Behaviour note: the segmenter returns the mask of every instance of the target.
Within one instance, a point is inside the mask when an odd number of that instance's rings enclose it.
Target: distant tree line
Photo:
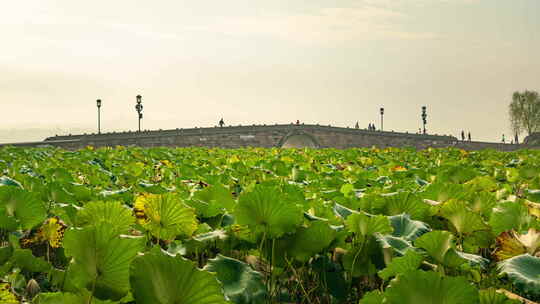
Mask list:
[[[511,127],[514,134],[518,135],[524,132],[528,135],[530,135],[536,132],[540,132],[540,97],[538,92],[525,90],[524,92],[515,91],[512,96],[512,101],[509,106],[509,112]]]

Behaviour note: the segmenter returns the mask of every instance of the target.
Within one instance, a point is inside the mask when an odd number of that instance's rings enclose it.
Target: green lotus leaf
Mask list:
[[[461,304],[478,304],[478,292],[464,277],[457,277],[443,276],[438,273],[415,270],[399,276],[391,282],[384,294],[386,299],[386,303],[393,304],[407,304],[430,303]]]
[[[490,192],[498,190],[498,186],[496,182],[494,181],[492,177],[488,176],[478,176],[465,183],[473,192],[479,192],[483,191]]]
[[[522,303],[520,301],[507,298],[504,294],[500,293],[498,293],[495,288],[490,288],[488,289],[479,291],[479,304],[518,304]]]
[[[380,304],[385,303],[385,299],[384,294],[377,290],[367,292],[359,302],[359,304]]]
[[[187,304],[201,304],[228,303],[225,299],[222,288],[215,275],[203,270],[197,269],[191,261],[185,259],[180,256],[171,256],[161,251],[159,248],[155,247],[149,252],[136,258],[131,265],[130,280],[135,301],[139,304],[174,304],[178,303]]]
[[[73,182],[73,178],[69,171],[67,169],[63,168],[51,168],[47,170],[46,175],[52,179],[53,180],[63,182]]]
[[[420,186],[426,186],[430,184],[429,182],[416,176],[415,178],[415,182]]]
[[[349,215],[358,213],[358,212],[341,205],[337,203],[335,203],[333,209],[335,214],[340,217],[344,219],[346,219]]]
[[[141,192],[145,192],[155,194],[163,194],[174,190],[174,188],[170,189],[168,189],[159,184],[155,184],[142,181],[137,184],[137,185]]]
[[[67,183],[69,184],[65,184],[65,188],[68,192],[72,193],[76,200],[86,202],[91,200],[93,195],[91,189],[85,185],[84,184],[72,183]]]
[[[328,221],[328,219],[319,217],[311,214],[307,212],[304,212],[303,214],[305,219],[307,219],[309,221]]]
[[[260,273],[253,270],[249,265],[238,260],[223,256],[218,254],[215,259],[211,259],[205,267],[204,270],[211,272],[215,272],[217,275],[217,279],[222,283],[224,292],[228,299],[237,304],[249,304],[266,303],[268,295],[265,285],[263,281],[263,277]]]
[[[412,250],[410,250],[405,253],[405,255],[401,257],[394,258],[388,266],[384,269],[378,272],[379,277],[381,277],[384,281],[399,274],[406,273],[406,272],[418,269],[424,259],[424,258],[421,254],[416,252]]]
[[[343,184],[340,189],[340,192],[346,197],[347,197],[354,194],[354,185],[350,184]]]
[[[50,201],[54,201],[55,203],[76,204],[77,202],[73,194],[69,192],[65,189],[64,185],[65,184],[58,181],[55,181],[48,183],[46,188],[48,195],[48,200]]]
[[[540,203],[540,190],[537,189],[533,190],[530,189],[526,191],[527,196],[527,200],[528,199],[534,202]]]
[[[502,261],[498,265],[501,274],[506,274],[514,285],[522,292],[536,296],[540,296],[540,258],[532,256],[529,254],[524,254]]]
[[[391,248],[397,253],[401,256],[405,254],[409,249],[411,249],[415,250],[414,246],[413,246],[412,242],[409,241],[401,237],[396,237],[392,235],[382,235],[379,234],[375,235],[376,238],[379,242],[382,248]]]
[[[329,226],[327,222],[318,221],[316,222],[312,222],[309,227],[302,227],[298,228],[295,234],[290,237],[289,245],[287,249],[287,253],[298,261],[305,262],[309,260],[313,256],[329,246],[336,236],[337,232]]]
[[[22,189],[23,189],[23,186],[17,181],[9,177],[5,176],[1,176],[0,179],[0,187],[3,186],[9,186],[16,187]]]
[[[528,166],[523,166],[519,169],[519,173],[522,178],[527,179],[533,179],[533,178],[538,176],[540,171],[540,168],[531,164],[526,165]]]
[[[503,232],[514,229],[519,232],[525,231],[529,229],[533,221],[533,217],[529,215],[528,209],[525,205],[518,201],[519,202],[503,202],[498,204],[494,209],[489,221],[491,227],[495,234],[498,235]]]
[[[405,214],[409,214],[411,218],[416,219],[424,219],[428,216],[430,207],[422,201],[422,199],[415,194],[405,191],[395,193],[385,194],[381,196],[382,202],[381,201],[382,207],[382,213],[389,216],[396,215]]]
[[[226,231],[221,229],[203,233],[193,236],[193,239],[200,242],[208,242],[226,239],[228,236]]]
[[[418,237],[431,230],[427,224],[420,221],[412,220],[408,214],[402,214],[398,215],[392,216],[389,217],[393,230],[392,235],[396,237],[401,237],[405,239],[410,241],[414,241]]]
[[[230,215],[232,214],[224,213],[221,220],[221,227],[225,227],[233,225],[235,221],[234,216]]]
[[[0,249],[0,264],[3,264],[12,256],[13,252],[13,247],[9,246],[1,246]]]
[[[179,241],[173,241],[168,245],[167,250],[166,250],[168,254],[172,256],[180,255],[184,256],[185,254],[186,256],[187,250],[186,246]]]
[[[358,235],[365,236],[363,237],[372,235],[376,233],[383,234],[387,234],[392,233],[393,229],[391,225],[388,217],[383,215],[368,215],[364,213],[357,213],[349,216],[346,221],[346,224],[350,231]]]
[[[96,201],[87,203],[77,214],[77,223],[81,226],[107,224],[114,228],[120,234],[127,233],[135,221],[131,210],[119,202],[111,201]]]
[[[451,267],[458,267],[464,263],[468,263],[473,266],[478,266],[485,267],[489,261],[477,255],[461,252],[456,250],[453,242],[454,238],[450,232],[446,231],[432,231],[423,235],[414,242],[414,245],[423,249],[439,264]]]
[[[488,228],[486,224],[483,221],[481,216],[477,213],[475,213],[470,210],[465,202],[456,200],[449,200],[442,206],[441,211],[443,216],[450,221],[458,233],[463,234],[469,234],[475,231],[484,230]]]
[[[2,229],[8,231],[16,231],[18,228],[18,222],[16,218],[12,216],[7,215],[2,205],[0,205],[0,229]]]
[[[127,201],[132,201],[133,197],[132,188],[130,187],[128,188],[124,188],[116,190],[104,190],[99,193],[99,195],[100,199],[107,200],[115,200],[129,202]]]
[[[32,253],[32,251],[28,249],[15,249],[12,258],[16,265],[21,268],[27,271],[32,272],[44,272],[48,271],[52,266],[42,258],[35,257]]]
[[[469,206],[472,211],[481,215],[484,219],[489,219],[493,211],[493,209],[497,203],[497,199],[494,194],[487,192],[477,192],[473,196],[469,196],[466,201],[471,202]]]
[[[172,193],[167,193],[162,195],[149,194],[138,196],[134,205],[134,210],[140,219],[139,223],[155,237],[159,239],[171,240],[179,236],[191,236],[197,229],[197,221],[195,211],[190,207],[184,204],[178,194]]]
[[[119,302],[107,300],[101,300],[91,296],[90,292],[83,290],[77,293],[61,292],[39,293],[32,303],[39,304],[60,304],[58,303],[67,304],[114,304]]]
[[[343,266],[353,277],[368,276],[375,276],[378,270],[384,268],[384,262],[380,246],[374,238],[369,238],[361,244],[355,244],[343,257]]]
[[[481,266],[479,267],[484,268],[489,264],[489,260],[486,259],[478,255],[463,252],[455,250],[454,251],[459,258],[466,261],[469,265],[474,266]],[[462,263],[463,262],[456,260],[457,261],[452,264],[456,265],[461,265]],[[449,264],[448,262],[446,263]],[[448,257],[447,260],[448,261]]]
[[[453,249],[453,236],[450,232],[446,231],[432,231],[425,234],[420,237],[414,242],[415,246],[424,249],[436,262],[440,264],[444,264],[447,253]]]
[[[202,217],[213,217],[223,213],[226,211],[232,211],[234,207],[235,203],[231,194],[231,191],[226,188],[220,184],[205,187],[205,188],[196,192],[193,196],[192,200],[188,203],[197,210],[197,213],[201,214]]]
[[[520,171],[515,168],[507,168],[507,169],[503,171],[505,176],[504,175],[504,179],[502,176],[500,177],[496,175],[496,179],[500,181],[507,181],[513,183],[517,182],[520,178]],[[503,170],[499,171],[500,172]]]
[[[27,230],[32,228],[42,223],[46,218],[47,214],[44,206],[37,196],[27,191],[14,187],[0,187],[0,229],[13,230],[16,226],[20,226],[22,229]]]
[[[478,175],[478,172],[469,166],[457,165],[451,165],[446,168],[440,171],[439,175],[438,180],[457,184],[461,184],[473,179]]]
[[[466,198],[467,194],[463,185],[457,184],[453,184],[445,183],[437,182],[439,183],[434,183],[428,186],[424,191],[418,194],[423,198],[443,203],[451,199],[456,199],[460,200]]]
[[[418,237],[431,230],[428,225],[420,221],[411,220],[409,215],[405,214],[389,217],[393,230],[392,235],[385,235],[377,234],[376,237],[383,248],[393,248],[394,251],[400,255],[404,255],[407,250],[414,249],[412,242]]]
[[[301,222],[303,218],[303,211],[293,202],[287,201],[277,188],[269,186],[256,186],[251,192],[243,193],[240,197],[239,201],[233,213],[239,225],[247,225],[251,231],[258,235],[262,234],[270,238],[277,238],[288,232],[294,232]]]
[[[117,300],[123,297],[129,290],[129,270],[130,264],[138,252],[144,248],[145,239],[141,237],[119,236],[114,228],[105,223],[94,226],[88,226],[81,229],[70,229],[66,231],[64,239],[64,247],[66,255],[74,258],[69,266],[66,280],[68,280],[75,286],[79,288],[85,288],[89,290],[94,290],[94,295],[100,299],[108,299]]]

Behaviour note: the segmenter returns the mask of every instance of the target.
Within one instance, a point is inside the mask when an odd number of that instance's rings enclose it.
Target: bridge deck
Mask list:
[[[2,144],[0,146],[40,147],[45,146],[57,146],[69,149],[77,149],[88,145],[101,146],[131,145],[146,146],[202,146],[234,148],[235,147],[254,146],[269,147],[282,146],[290,136],[307,136],[314,142],[316,147],[334,147],[339,148],[368,147],[372,146],[385,147],[393,146],[398,147],[412,146],[421,149],[429,147],[456,147],[468,150],[493,149],[507,151],[534,147],[523,145],[515,145],[474,141],[468,142],[459,141],[456,137],[445,135],[420,134],[386,131],[375,131],[364,129],[346,128],[327,125],[301,124],[277,124],[273,125],[256,125],[176,129],[135,132],[115,132],[96,134],[63,135],[46,138],[45,141]]]

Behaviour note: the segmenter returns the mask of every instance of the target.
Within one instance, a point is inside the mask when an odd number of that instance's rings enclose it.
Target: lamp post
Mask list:
[[[102,103],[101,99],[97,99],[96,102],[97,107],[98,111],[98,134],[101,134],[100,129],[100,110]]]
[[[381,131],[383,131],[383,122],[384,108],[381,107],[380,109],[381,121]]]
[[[427,110],[426,106],[422,106],[422,115],[421,115],[423,123],[423,134],[426,134],[426,126],[425,128],[427,121],[427,117],[426,108]]]
[[[135,107],[135,108],[138,113],[138,130],[140,133],[141,129],[141,119],[143,118],[142,109],[143,111],[142,98],[141,94],[136,96],[136,101],[137,103]]]

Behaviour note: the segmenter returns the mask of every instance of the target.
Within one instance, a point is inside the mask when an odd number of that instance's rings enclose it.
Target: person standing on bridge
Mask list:
[[[359,125],[358,120],[355,125],[355,129],[359,129]]]
[[[461,134],[462,141],[465,141],[465,134],[463,130],[462,129]]]
[[[222,127],[225,125],[223,118],[221,118],[219,122],[219,126]]]
[[[505,136],[503,133],[502,138],[502,143],[505,143]]]
[[[471,139],[471,134],[469,130],[468,135],[468,140],[470,143]]]
[[[514,142],[515,144],[519,144],[519,140],[518,135],[516,132]]]

